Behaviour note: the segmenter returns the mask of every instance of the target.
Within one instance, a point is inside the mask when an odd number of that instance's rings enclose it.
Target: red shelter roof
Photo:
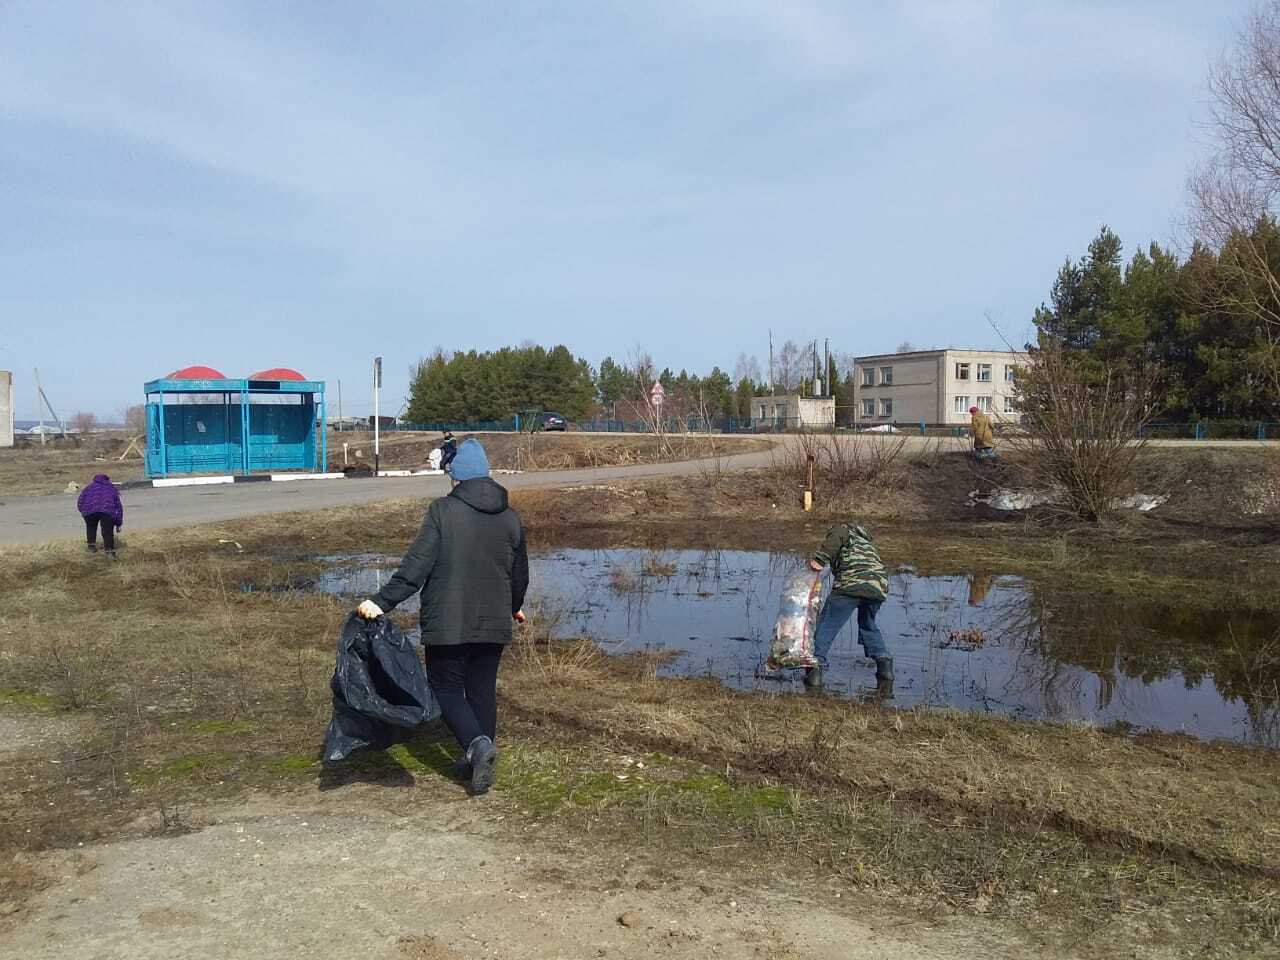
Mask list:
[[[289,368],[277,367],[251,374],[248,379],[255,380],[298,381],[305,381],[306,377],[296,370]]]
[[[194,365],[176,371],[170,374],[168,379],[179,380],[222,380],[227,378],[223,373],[211,367],[200,365]]]

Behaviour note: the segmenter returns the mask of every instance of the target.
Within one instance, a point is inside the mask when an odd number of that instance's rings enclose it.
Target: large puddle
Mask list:
[[[892,577],[891,596],[877,618],[895,661],[894,705],[948,707],[1026,718],[1188,733],[1206,739],[1231,739],[1280,748],[1280,620],[1248,611],[1212,612],[1131,604],[1120,598],[1043,596],[1019,578],[998,576],[928,577],[901,570]],[[670,674],[711,676],[740,689],[801,692],[800,672],[763,670],[783,584],[805,561],[796,554],[731,551],[652,551],[620,550],[558,550],[533,557],[529,607],[538,606],[559,636],[588,636],[610,651],[662,651],[672,654],[663,669]],[[824,689],[830,694],[860,698],[875,694],[872,662],[863,657],[851,624],[835,642]],[[395,569],[394,558],[364,556],[339,559],[317,582],[321,591],[354,598],[373,594]]]

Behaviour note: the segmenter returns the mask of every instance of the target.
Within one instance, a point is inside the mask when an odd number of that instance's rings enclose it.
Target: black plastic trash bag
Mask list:
[[[395,729],[413,728],[437,718],[441,711],[428,686],[420,654],[391,620],[385,616],[369,621],[352,612],[343,624],[338,647],[335,672],[331,681],[333,716],[325,737],[324,763],[344,761],[353,750],[368,746],[384,748],[392,743]]]

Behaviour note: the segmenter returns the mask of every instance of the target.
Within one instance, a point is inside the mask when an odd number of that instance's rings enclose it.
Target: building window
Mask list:
[[[880,399],[880,413],[881,417],[891,417],[893,414],[893,399]]]
[[[970,378],[970,363],[957,363],[955,366],[955,378],[958,380],[968,381]]]
[[[864,367],[862,370],[862,386],[875,386],[875,369],[872,367]]]
[[[875,413],[875,401],[872,399],[862,399],[862,415],[867,418],[874,417]]]
[[[981,412],[989,414],[993,411],[992,396],[978,396],[976,400],[976,404]]]
[[[986,363],[979,363],[977,366],[977,376],[976,378],[978,382],[991,382],[992,378],[992,364]]]
[[[1006,364],[1004,367],[1004,381],[1007,383],[1011,383],[1015,381],[1017,368],[1015,364]]]
[[[893,368],[890,366],[880,367],[880,381],[882,385],[893,385]]]
[[[954,412],[958,414],[967,413],[970,405],[970,398],[966,395],[956,395],[954,398]]]
[[[1017,413],[1017,399],[1013,396],[1004,396],[1004,413]]]

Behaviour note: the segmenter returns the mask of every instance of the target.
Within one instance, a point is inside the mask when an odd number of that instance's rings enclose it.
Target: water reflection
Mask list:
[[[895,704],[945,706],[1027,718],[1156,729],[1280,746],[1280,621],[1251,611],[1210,612],[1171,605],[1143,606],[1120,597],[1045,595],[1018,578],[978,572],[968,576],[925,577],[906,569],[896,573],[878,619],[896,661]],[[789,552],[609,550],[563,550],[537,555],[532,564],[531,597],[557,609],[560,634],[590,637],[612,651],[673,651],[666,673],[711,676],[742,689],[801,690],[798,672],[762,670],[783,584],[805,559]],[[863,657],[851,624],[834,644],[825,691],[854,698],[876,696],[873,665]],[[394,571],[394,559],[364,556],[321,575],[320,590],[353,596],[373,594]]]

